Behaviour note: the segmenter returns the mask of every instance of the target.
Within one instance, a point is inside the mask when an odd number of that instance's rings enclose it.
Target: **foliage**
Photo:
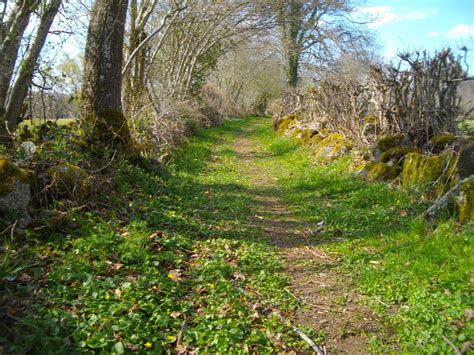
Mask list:
[[[308,243],[316,245],[329,255],[336,255],[339,260],[337,269],[347,277],[355,280],[358,292],[366,295],[366,301],[383,319],[399,350],[404,353],[448,353],[452,351],[442,336],[450,340],[461,350],[473,332],[472,313],[472,293],[470,282],[474,261],[472,252],[474,231],[472,224],[461,227],[452,220],[446,220],[432,228],[418,217],[428,206],[428,202],[416,190],[402,190],[383,183],[369,183],[350,175],[348,157],[343,157],[325,166],[315,164],[310,152],[303,146],[295,146],[293,142],[283,137],[276,137],[268,124],[261,124],[256,137],[271,156],[262,163],[268,173],[275,176],[294,214],[299,218],[306,219],[316,223],[324,220],[325,228],[321,233],[309,239]],[[377,353],[393,351],[388,339],[378,339],[372,350]],[[274,147],[279,147],[276,155]]]
[[[0,281],[1,294],[0,311],[12,316],[2,327],[2,351],[20,353],[32,351],[72,353],[77,352],[96,352],[119,353],[132,351],[145,352],[199,351],[213,353],[235,351],[266,353],[277,351],[307,351],[306,346],[293,331],[273,313],[278,310],[287,314],[295,307],[295,302],[283,291],[288,279],[279,272],[281,264],[273,250],[259,240],[260,231],[246,222],[251,215],[251,195],[232,148],[232,139],[242,128],[245,121],[231,121],[222,128],[203,131],[174,154],[168,165],[168,178],[150,174],[125,162],[116,163],[105,171],[113,181],[113,189],[98,191],[95,200],[86,204],[85,208],[72,209],[45,220],[42,227],[29,231],[3,251],[13,249],[5,267],[8,272]]]

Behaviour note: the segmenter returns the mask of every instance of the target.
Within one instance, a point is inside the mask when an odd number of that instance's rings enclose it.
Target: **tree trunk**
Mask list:
[[[123,51],[125,23],[128,0],[96,0],[91,13],[84,60],[84,70],[81,109],[81,116],[84,137],[89,146],[99,152],[103,151],[104,147],[109,146],[120,148],[126,151],[132,151],[132,141],[125,117],[122,110],[121,97]]]
[[[40,18],[40,22],[35,35],[34,40],[27,54],[25,59],[21,64],[20,70],[11,90],[4,118],[11,132],[15,130],[18,124],[18,117],[28,90],[28,86],[32,79],[34,70],[50,29],[55,17],[59,10],[62,0],[51,0],[45,7],[43,12]]]
[[[18,56],[18,52],[22,38],[29,21],[31,13],[38,7],[39,2],[30,0],[26,1],[17,0],[6,21],[2,26],[2,40],[0,44],[0,143],[8,143],[10,139],[4,115],[5,115],[8,94],[13,73],[16,61]]]

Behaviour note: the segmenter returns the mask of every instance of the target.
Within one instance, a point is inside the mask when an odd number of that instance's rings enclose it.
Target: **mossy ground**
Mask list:
[[[28,183],[29,181],[28,175],[26,171],[15,166],[12,161],[8,157],[0,155],[0,197],[5,195],[12,191],[13,185],[15,181],[19,181],[24,183]]]

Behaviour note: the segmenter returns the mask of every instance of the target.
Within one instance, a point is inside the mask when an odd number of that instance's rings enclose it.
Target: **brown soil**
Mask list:
[[[339,260],[336,254],[328,254],[317,247],[317,243],[314,242],[321,227],[297,218],[287,208],[281,198],[281,193],[274,179],[266,173],[258,163],[258,156],[263,153],[256,150],[244,136],[240,136],[235,143],[235,149],[244,163],[249,180],[256,192],[254,197],[256,214],[252,222],[264,231],[262,238],[270,244],[277,247],[286,262],[286,271],[292,278],[288,293],[300,300],[302,305],[295,314],[295,323],[323,331],[326,335],[324,344],[318,344],[332,354],[366,354],[370,334],[378,333],[377,319],[361,301],[362,297],[354,291],[350,277],[336,270]]]

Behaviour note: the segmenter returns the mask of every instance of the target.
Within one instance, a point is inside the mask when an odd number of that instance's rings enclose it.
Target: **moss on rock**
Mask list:
[[[402,168],[398,165],[394,164],[394,165],[387,164],[382,162],[370,162],[364,166],[363,170],[365,170],[367,179],[375,181],[380,180],[392,180],[396,178],[401,174]]]
[[[406,155],[410,153],[421,153],[420,149],[403,146],[399,146],[399,147],[390,148],[382,154],[380,159],[382,163],[383,162],[386,163],[390,161],[394,161],[395,163],[399,163],[403,161]]]
[[[459,220],[464,223],[469,222],[474,222],[474,179],[466,182],[461,186],[460,191],[460,195],[458,204],[459,208]]]
[[[286,131],[300,119],[300,117],[296,114],[291,114],[287,116],[283,118],[282,118],[278,124],[278,131],[281,135],[282,134]]]
[[[377,141],[377,148],[381,150],[383,152],[385,152],[392,148],[400,146],[403,142],[405,138],[404,136],[400,134],[401,135],[388,135],[381,138]]]
[[[13,188],[14,183],[18,181],[22,183],[29,184],[29,177],[27,172],[13,164],[13,163],[9,158],[4,156],[0,156],[0,196],[4,196],[11,192]]]
[[[447,153],[431,156],[426,156],[419,153],[408,153],[404,162],[402,176],[402,182],[404,186],[417,185],[423,185],[437,183],[435,189],[437,194],[439,195],[448,190],[451,186],[455,179],[457,156],[453,153]]]
[[[332,158],[340,156],[346,153],[352,149],[353,145],[345,136],[339,133],[330,133],[316,145],[316,155],[320,157],[327,158]]]
[[[88,175],[84,170],[77,166],[67,163],[62,163],[49,168],[47,172],[49,176],[53,182],[54,189],[56,193],[60,195],[64,192],[68,193],[78,191],[82,191],[85,186],[85,181]]]
[[[319,132],[309,129],[298,129],[294,131],[292,135],[294,139],[295,139],[300,143],[304,145],[308,145],[310,142],[311,138]]]

